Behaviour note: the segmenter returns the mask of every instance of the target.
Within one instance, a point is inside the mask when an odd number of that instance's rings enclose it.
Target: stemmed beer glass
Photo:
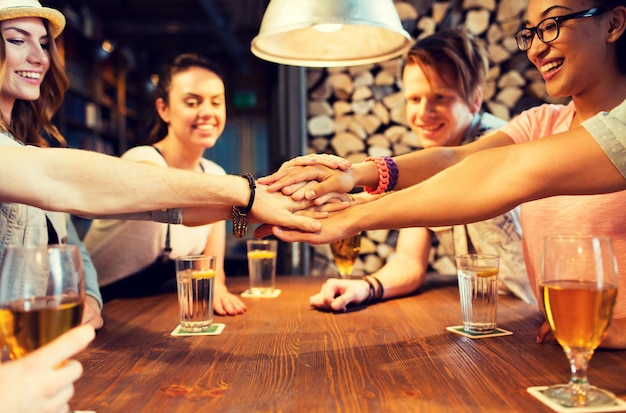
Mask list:
[[[360,231],[357,235],[337,241],[330,244],[331,251],[336,265],[337,265],[341,278],[349,278],[352,274],[354,264],[360,253],[361,232]]]
[[[45,245],[43,246],[10,246],[6,247],[0,269],[0,335],[8,348],[10,357],[16,359],[50,342],[60,335],[81,323],[85,296],[85,282],[80,249],[74,245]]]
[[[570,407],[599,406],[614,403],[616,397],[609,392],[590,385],[587,379],[587,368],[594,351],[600,344],[611,321],[617,295],[618,277],[617,266],[610,238],[598,236],[550,236],[544,240],[542,263],[539,285],[546,316],[555,337],[564,350],[570,362],[572,376],[568,384],[552,386],[545,391],[545,396],[562,405]]]

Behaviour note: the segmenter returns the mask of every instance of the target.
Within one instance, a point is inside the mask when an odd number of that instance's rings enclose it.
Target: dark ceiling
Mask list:
[[[42,0],[44,5],[61,9],[69,20],[84,18],[87,9],[91,12],[97,32],[103,37],[110,38],[121,48],[126,48],[140,65],[157,66],[174,54],[186,51],[200,51],[215,59],[221,60],[234,70],[244,72],[248,70],[252,57],[249,47],[251,39],[258,33],[263,14],[270,0],[74,0]]]

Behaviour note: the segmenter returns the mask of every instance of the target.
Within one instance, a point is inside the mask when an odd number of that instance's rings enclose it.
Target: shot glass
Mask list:
[[[207,331],[211,328],[213,320],[213,305],[214,283],[216,263],[216,256],[209,256],[200,255],[196,256],[187,256],[176,258],[176,270],[178,297],[180,310],[180,325],[182,330],[190,332],[198,332]]]
[[[274,293],[276,272],[277,240],[247,240],[247,252],[250,286],[249,293],[253,296],[265,297],[270,296]]]
[[[477,334],[486,334],[496,330],[497,315],[499,255],[477,254],[457,255],[456,260],[463,329],[467,332]]]

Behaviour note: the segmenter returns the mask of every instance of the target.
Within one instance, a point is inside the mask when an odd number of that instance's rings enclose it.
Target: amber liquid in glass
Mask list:
[[[19,358],[32,351],[50,342],[67,331],[80,324],[83,311],[83,301],[78,297],[37,297],[30,299],[23,299],[7,302],[0,310],[0,333],[9,351],[10,357],[14,359]]]
[[[541,289],[546,315],[557,340],[566,351],[570,349],[587,350],[594,351],[601,342],[605,332],[610,324],[617,293],[617,287],[605,284],[599,288],[594,282],[584,282],[561,280],[543,282]]]

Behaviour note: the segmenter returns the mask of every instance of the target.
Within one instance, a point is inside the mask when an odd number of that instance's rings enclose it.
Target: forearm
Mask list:
[[[16,182],[15,187],[5,185],[0,195],[4,201],[27,203],[47,210],[64,211],[79,214],[111,214],[162,209],[170,207],[188,207],[214,205],[245,205],[249,192],[247,183],[243,178],[232,176],[214,176],[173,169],[167,169],[123,160],[113,157],[86,151],[65,149],[4,148],[0,158],[7,167],[6,182]],[[226,216],[223,209],[215,214],[222,219]],[[28,151],[28,157],[20,157],[19,151]],[[24,175],[23,170],[31,171]]]
[[[397,297],[405,296],[414,292],[420,287],[424,280],[425,272],[423,268],[412,267],[413,263],[402,260],[396,257],[373,275],[380,281],[384,288],[384,293],[383,298],[386,299]]]

